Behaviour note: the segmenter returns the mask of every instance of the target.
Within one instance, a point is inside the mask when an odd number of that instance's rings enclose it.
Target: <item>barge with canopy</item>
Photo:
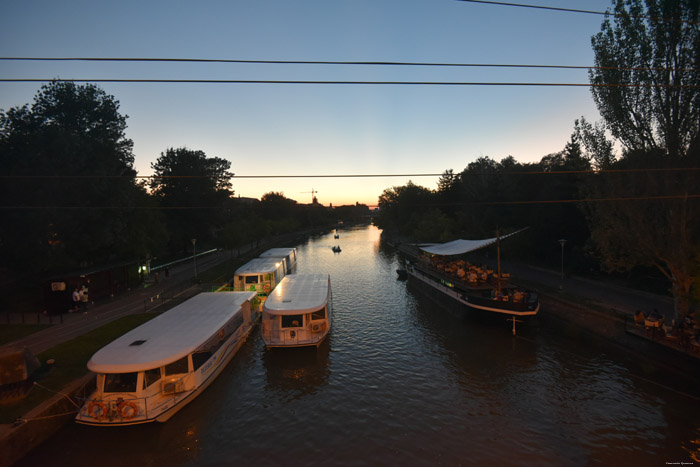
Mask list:
[[[466,306],[470,309],[507,316],[513,321],[513,330],[517,318],[536,316],[540,308],[538,293],[520,288],[510,282],[510,275],[500,271],[500,240],[520,232],[518,231],[506,236],[479,240],[457,240],[442,244],[419,245],[421,252],[417,260],[407,260],[405,271],[409,278],[416,279],[436,290],[442,295],[446,296]],[[458,257],[469,252],[484,248],[494,244],[498,246],[497,268],[493,270],[485,266],[474,265]]]
[[[94,354],[87,366],[96,376],[96,389],[85,402],[76,417],[78,423],[96,426],[118,426],[140,424],[157,421],[165,422],[195,398],[210,385],[230,361],[248,337],[255,323],[250,303],[256,296],[256,292],[210,292],[199,294],[123,335]]]
[[[268,257],[266,258],[256,258],[251,260],[237,269],[231,282],[233,291],[252,291],[257,293],[257,299],[254,304],[255,311],[261,312],[263,303],[271,292],[280,282],[284,278],[286,269],[283,259],[278,258]],[[218,290],[227,289],[226,287]]]
[[[332,296],[330,276],[323,274],[294,274],[285,277],[278,286],[268,297],[263,306],[262,319],[262,337],[268,349],[274,347],[284,347],[319,346],[329,333],[332,323]]]

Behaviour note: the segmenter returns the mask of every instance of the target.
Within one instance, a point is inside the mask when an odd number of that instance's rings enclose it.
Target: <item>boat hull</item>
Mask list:
[[[465,306],[471,310],[496,314],[507,316],[522,317],[531,317],[537,315],[540,308],[539,300],[534,300],[526,302],[508,302],[484,297],[479,295],[478,291],[470,290],[466,287],[462,288],[456,283],[409,264],[406,269],[408,277],[427,285],[439,292],[443,296],[447,297]]]

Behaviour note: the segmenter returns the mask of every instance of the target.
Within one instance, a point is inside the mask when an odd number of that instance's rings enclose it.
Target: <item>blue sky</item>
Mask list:
[[[563,149],[573,130],[574,119],[584,116],[591,121],[600,119],[588,87],[323,85],[291,84],[174,84],[100,83],[100,87],[120,101],[120,112],[129,116],[127,134],[134,142],[135,166],[141,176],[152,174],[150,166],[166,148],[183,146],[230,160],[236,175],[415,174],[462,170],[481,155],[498,160],[511,155],[521,162],[536,162],[543,156]],[[0,57],[133,57],[274,60],[359,61],[579,65],[593,65],[590,37],[599,31],[603,16],[480,4],[450,0],[372,0],[138,1],[75,1],[31,1],[4,3],[0,17]],[[32,62],[0,61],[0,78],[116,78],[506,82],[588,82],[586,70],[298,65],[95,62]],[[405,184],[409,178],[393,178],[233,179],[236,195],[258,198],[268,191],[280,191],[290,198],[309,203],[312,187],[323,204],[375,203],[383,189]],[[0,83],[0,109],[31,103],[40,83]],[[525,0],[521,3],[600,11],[610,6],[610,0]],[[410,177],[415,183],[435,189],[437,177]]]

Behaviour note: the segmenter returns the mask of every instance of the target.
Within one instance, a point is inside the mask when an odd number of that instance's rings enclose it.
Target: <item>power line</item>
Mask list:
[[[629,197],[591,198],[556,200],[503,201],[460,202],[456,203],[430,203],[414,204],[411,206],[420,207],[438,207],[481,206],[516,205],[559,204],[602,202],[643,201],[700,199],[700,194],[682,194],[678,195],[643,196]],[[4,210],[8,211],[15,210],[196,210],[226,210],[227,206],[0,206],[0,210]]]
[[[516,7],[537,9],[564,12],[603,15],[604,16],[623,17],[653,20],[664,22],[676,22],[692,24],[699,24],[695,21],[672,18],[655,17],[644,15],[617,14],[617,13],[606,11],[605,12],[589,10],[554,7],[537,5],[495,1],[487,0],[456,0],[458,1],[491,5]]]
[[[582,170],[534,171],[515,171],[473,172],[469,171],[450,174],[454,177],[465,175],[546,175],[583,174],[632,173],[655,172],[700,171],[700,167],[672,167],[668,168],[653,168]],[[95,179],[99,178],[114,179],[198,179],[214,178],[219,176],[205,175],[103,175],[98,174],[92,175],[57,175],[33,174],[29,175],[0,175],[0,179]],[[440,177],[447,174],[443,173],[413,173],[391,174],[310,174],[288,175],[276,174],[254,175],[234,175],[229,178],[234,179],[299,178],[379,178],[402,177]]]
[[[300,60],[271,60],[225,59],[181,58],[115,57],[0,57],[0,61],[75,61],[118,62],[156,62],[189,63],[218,63],[241,64],[266,64],[289,65],[335,65],[358,66],[383,66],[448,67],[499,68],[526,68],[549,69],[577,69],[588,70],[592,69],[607,70],[632,70],[639,71],[646,70],[669,71],[695,71],[695,69],[680,69],[661,67],[624,67],[602,66],[566,65],[536,64],[512,64],[476,63],[423,62],[371,61],[322,61]]]
[[[130,79],[110,78],[88,79],[81,78],[77,79],[43,78],[1,78],[0,82],[68,82],[91,83],[158,83],[181,84],[276,84],[299,85],[409,85],[432,86],[516,86],[539,87],[602,87],[645,88],[665,88],[698,89],[700,85],[685,85],[638,83],[567,83],[523,82],[452,82],[430,81],[336,81],[314,80],[220,80],[198,79]]]

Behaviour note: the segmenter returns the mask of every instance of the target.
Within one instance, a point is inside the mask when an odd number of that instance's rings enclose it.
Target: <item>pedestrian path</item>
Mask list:
[[[35,355],[45,351],[61,343],[77,337],[117,319],[131,314],[142,313],[151,309],[161,302],[160,297],[165,296],[171,298],[178,295],[194,295],[201,287],[195,283],[192,264],[183,264],[172,267],[168,278],[162,277],[157,283],[131,290],[113,298],[109,298],[88,307],[87,313],[80,312],[66,313],[62,316],[62,321],[30,335],[7,344],[0,348],[17,347],[21,348],[26,347]],[[230,258],[225,252],[217,252],[202,260],[198,265],[199,271],[204,271]]]

